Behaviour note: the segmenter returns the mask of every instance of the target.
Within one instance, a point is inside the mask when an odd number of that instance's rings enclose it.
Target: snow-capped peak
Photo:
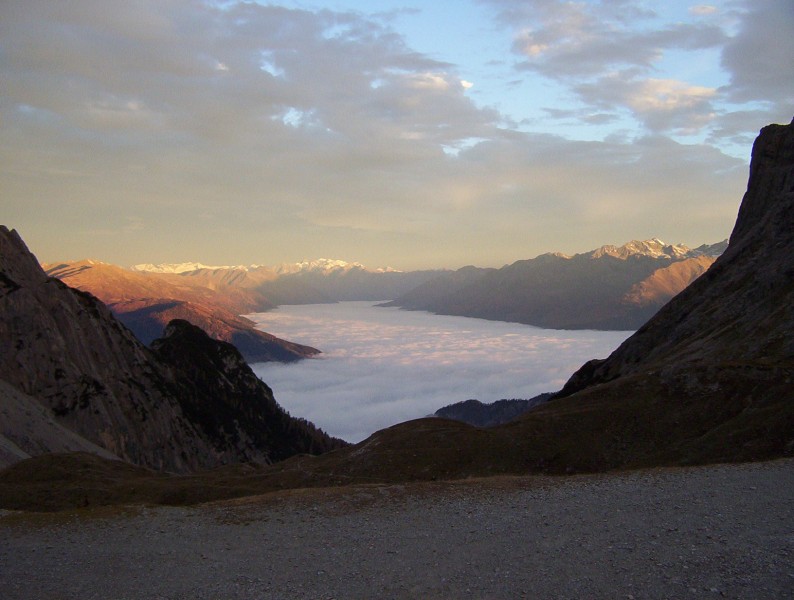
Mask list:
[[[626,259],[630,256],[639,255],[655,258],[670,258],[675,259],[682,258],[688,255],[691,251],[687,246],[680,244],[667,244],[658,238],[653,238],[643,241],[633,240],[621,246],[607,245],[601,247],[589,254],[594,258],[599,258],[605,255],[612,256],[616,258]]]
[[[285,263],[273,268],[275,272],[280,275],[302,273],[311,273],[326,274],[348,272],[354,270],[358,270],[370,272],[395,272],[395,270],[389,267],[372,270],[357,262],[350,263],[345,261],[336,259],[319,258],[314,260],[306,260],[296,263]]]
[[[156,264],[138,264],[131,267],[132,271],[145,272],[178,274],[205,269],[209,270],[232,269],[236,269],[243,268],[247,270],[247,267],[215,266],[210,266],[195,262],[189,262],[185,263],[166,263]]]
[[[346,271],[358,268],[364,271],[365,267],[359,263],[349,263],[343,260],[320,258],[313,260],[306,260],[295,263],[284,263],[276,267],[275,270],[278,274],[290,274],[310,272],[315,273],[326,273]]]

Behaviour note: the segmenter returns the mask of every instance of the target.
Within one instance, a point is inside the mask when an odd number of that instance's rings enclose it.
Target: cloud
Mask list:
[[[588,103],[606,110],[618,105],[626,106],[650,131],[677,131],[686,133],[698,131],[714,118],[716,110],[713,104],[713,100],[717,93],[716,89],[703,86],[695,86],[679,80],[650,78],[642,79],[617,73],[605,77],[593,83],[580,85],[575,88],[582,98],[587,99]]]
[[[729,98],[735,102],[758,101],[770,103],[777,112],[786,111],[790,118],[794,101],[794,87],[791,83],[794,77],[794,5],[787,0],[759,0],[748,3],[748,9],[740,14],[739,30],[726,45],[722,55],[722,64],[730,74],[730,84],[724,89]]]
[[[631,117],[648,130],[676,135],[700,134],[706,139],[732,145],[736,136],[720,137],[722,132],[733,129],[727,123],[737,123],[732,113],[757,114],[759,119],[745,123],[745,133],[754,132],[767,122],[788,122],[794,98],[789,82],[794,76],[794,7],[786,0],[743,1],[691,6],[687,11],[698,19],[685,23],[673,9],[667,17],[662,5],[653,11],[643,8],[647,4],[630,0],[619,2],[569,2],[554,0],[483,0],[484,4],[493,7],[500,22],[514,32],[513,52],[519,58],[515,68],[559,83],[584,105],[582,115],[596,109]],[[716,81],[714,75],[722,66],[724,81]],[[701,67],[713,59],[715,63],[708,69]],[[665,81],[675,84],[664,91]]]
[[[720,99],[731,92],[688,78],[657,73],[659,52],[719,48],[725,35],[719,25],[657,22],[653,14],[630,2],[587,4],[550,1],[488,3],[525,33],[519,39],[539,45],[535,57],[517,53],[521,77],[546,77],[576,101],[556,104],[540,84],[531,91],[551,108],[541,115],[545,134],[473,99],[489,85],[485,78],[472,90],[456,66],[415,51],[393,27],[396,18],[327,10],[300,10],[254,3],[207,3],[184,0],[127,2],[30,0],[0,7],[0,116],[3,136],[0,159],[5,217],[46,261],[84,255],[119,263],[194,261],[215,264],[290,262],[306,256],[332,256],[370,264],[391,264],[401,268],[496,266],[552,250],[575,252],[632,238],[657,236],[696,245],[728,236],[746,180],[746,163],[703,141],[740,143],[764,124],[765,107],[721,108]],[[89,232],[123,230],[123,214],[134,214],[147,226],[125,231],[125,243],[108,247]],[[732,58],[736,93],[751,86],[750,66]],[[687,144],[658,138],[710,127],[707,139]],[[760,36],[749,23],[737,32],[736,44],[749,44]],[[553,118],[593,128],[575,132],[557,131]],[[732,117],[741,108],[748,122]],[[626,124],[627,114],[640,125]]]
[[[277,401],[294,415],[307,418],[330,433],[351,441],[359,441],[377,430],[403,421],[426,416],[445,405],[471,398],[489,402],[505,398],[529,398],[542,392],[558,390],[573,371],[590,358],[608,355],[628,334],[624,332],[562,331],[544,330],[522,325],[370,307],[371,303],[357,303],[330,305],[292,306],[254,316],[263,329],[292,340],[317,346],[324,351],[322,358],[289,365],[268,363],[253,365],[257,374],[273,388]]]
[[[522,3],[505,0],[495,0],[491,3],[499,8],[502,20],[513,24],[517,29],[513,48],[516,53],[524,57],[518,68],[535,71],[554,79],[597,76],[618,68],[634,67],[649,72],[667,50],[674,49],[700,50],[717,46],[725,41],[726,35],[719,26],[709,23],[654,23],[649,27],[642,27],[641,23],[656,20],[659,15],[641,8],[639,3],[629,2],[602,3],[541,1]]]
[[[719,10],[716,6],[710,5],[696,5],[691,7],[687,10],[689,10],[690,14],[702,16],[717,14]]]

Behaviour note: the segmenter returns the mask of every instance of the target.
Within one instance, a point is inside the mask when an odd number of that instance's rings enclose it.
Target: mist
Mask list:
[[[336,304],[284,306],[270,312],[248,315],[259,328],[282,338],[321,349],[321,356],[292,364],[258,363],[251,365],[256,374],[272,388],[277,401],[294,416],[308,419],[328,433],[354,443],[362,440],[378,430],[401,422],[430,415],[444,405],[473,398],[487,403],[506,398],[531,398],[539,393],[559,390],[571,374],[589,359],[605,357],[633,332],[621,331],[568,331],[543,329],[525,325],[376,307],[374,302],[344,302]]]

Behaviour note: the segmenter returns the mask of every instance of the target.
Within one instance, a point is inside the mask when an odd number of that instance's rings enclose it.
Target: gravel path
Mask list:
[[[341,490],[291,492],[257,499],[189,508],[135,508],[53,515],[18,515],[7,513],[0,517],[0,596],[5,599],[91,599],[446,598],[794,598],[794,459],[767,463],[559,478],[530,477],[406,486],[378,486]]]

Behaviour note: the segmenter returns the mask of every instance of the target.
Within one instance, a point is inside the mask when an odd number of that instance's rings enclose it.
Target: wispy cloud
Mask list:
[[[629,334],[622,332],[562,331],[544,330],[521,325],[382,308],[369,308],[371,303],[343,303],[336,305],[292,306],[254,316],[261,328],[294,341],[311,344],[323,350],[322,358],[285,366],[271,363],[253,365],[257,374],[273,388],[276,398],[291,414],[309,419],[333,434],[351,441],[359,441],[379,429],[404,421],[425,416],[447,404],[473,398],[486,402],[507,398],[529,398],[546,391],[557,391],[573,371],[590,358],[607,355]]]
[[[397,28],[406,11],[374,14],[330,9],[292,9],[272,4],[145,0],[137,2],[27,0],[0,4],[0,137],[0,175],[6,223],[18,228],[45,260],[84,254],[120,263],[198,260],[212,264],[289,262],[305,256],[331,256],[404,268],[502,264],[551,250],[574,252],[625,239],[657,236],[694,245],[724,238],[730,231],[745,182],[749,142],[760,127],[773,120],[790,122],[794,20],[787,0],[714,4],[719,10],[661,16],[637,1],[593,2],[481,0],[505,46],[498,65],[509,93],[530,89],[528,101],[540,105],[536,117],[521,119],[478,99],[494,85],[411,47]],[[134,214],[146,223],[113,247],[83,232],[120,229],[119,214]],[[701,81],[699,62],[717,79]]]
[[[518,56],[517,68],[560,82],[586,106],[630,114],[650,130],[691,135],[698,132],[720,132],[737,107],[728,105],[756,100],[767,104],[765,112],[768,123],[786,117],[794,101],[789,83],[794,74],[791,58],[794,49],[794,7],[785,0],[762,0],[758,2],[721,2],[716,5],[695,5],[687,8],[688,14],[696,19],[684,22],[674,3],[649,10],[646,3],[629,0],[617,2],[568,2],[561,0],[481,0],[496,9],[503,23],[514,30],[513,52]],[[714,63],[708,70],[709,85],[703,85],[697,80],[706,74],[691,68],[713,55]],[[659,90],[660,82],[674,82],[674,90]],[[713,75],[723,67],[721,85],[715,85]],[[660,76],[677,71],[690,77]],[[652,91],[651,102],[637,101]]]

